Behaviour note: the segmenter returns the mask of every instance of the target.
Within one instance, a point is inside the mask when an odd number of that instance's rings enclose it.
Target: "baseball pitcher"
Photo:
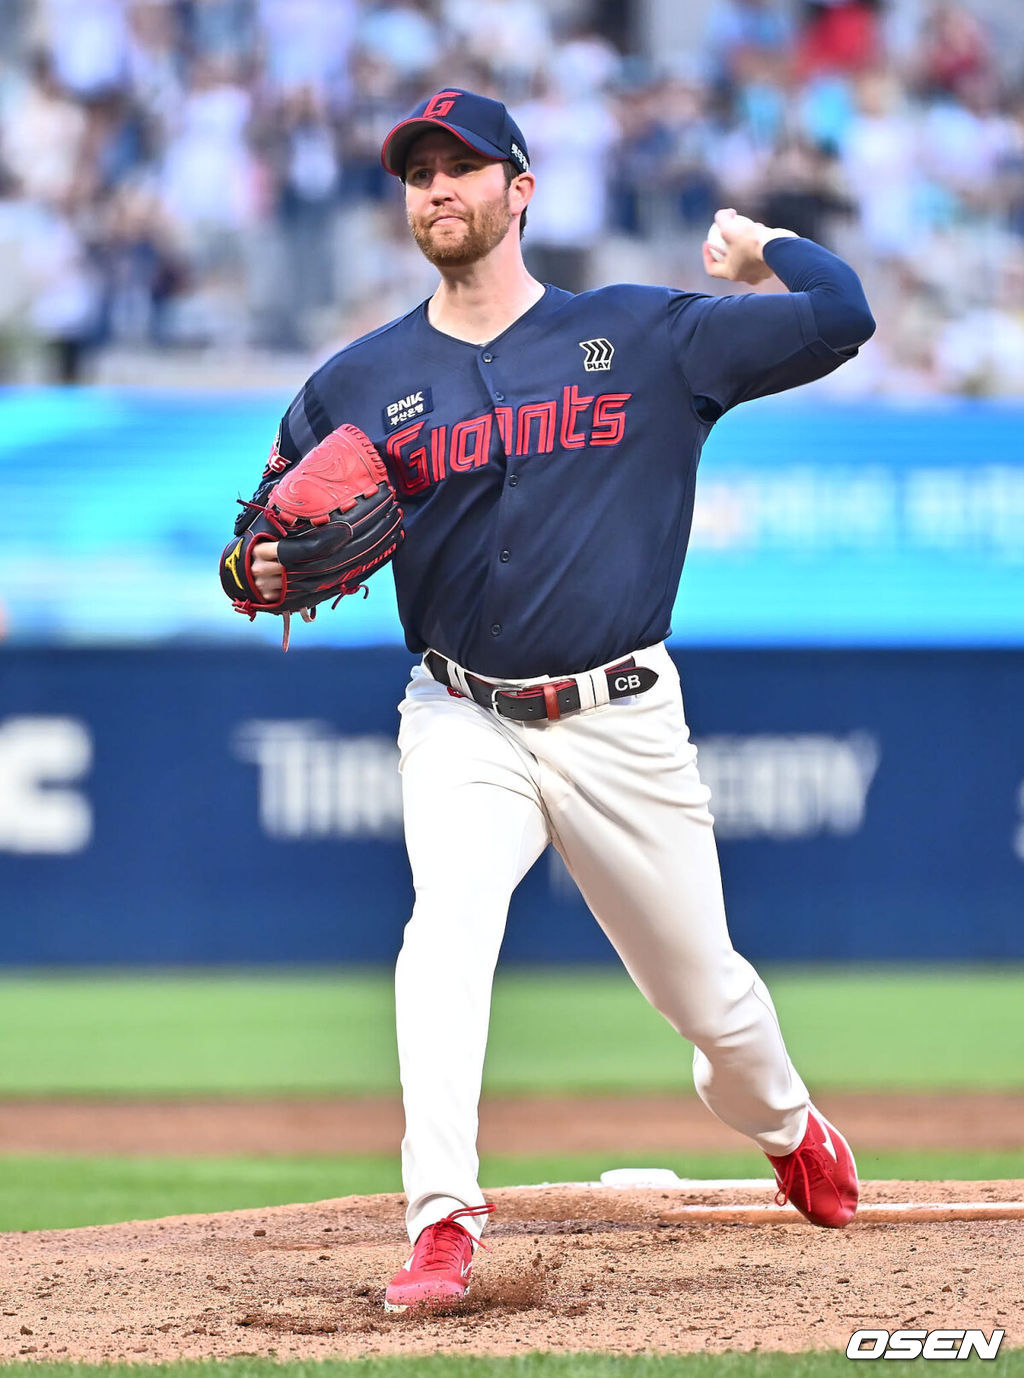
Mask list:
[[[462,1296],[489,1207],[478,1188],[477,1115],[494,971],[512,891],[548,845],[555,846],[637,987],[694,1048],[693,1079],[706,1106],[768,1155],[784,1199],[819,1226],[844,1227],[854,1215],[859,1192],[853,1156],[842,1135],[817,1112],[789,1057],[767,988],[729,939],[711,816],[666,639],[690,532],[698,460],[711,427],[736,404],[825,376],[855,354],[875,326],[856,274],[819,245],[722,209],[702,253],[710,277],[753,285],[775,273],[789,291],[721,297],[625,283],[575,295],[535,280],[524,265],[519,240],[535,185],[525,137],[501,102],[453,87],[433,94],[387,135],[383,164],[402,184],[411,235],[441,276],[431,299],[337,353],[307,381],[287,412],[255,507],[274,509],[274,485],[344,426],[368,436],[387,476],[367,484],[376,513],[371,549],[392,562],[406,645],[419,657],[401,707],[400,743],[406,837],[416,896],[396,971],[397,1029],[406,1120],[402,1159],[412,1253],[385,1290],[389,1311]],[[277,530],[261,530],[245,549],[249,611],[281,604],[289,576]],[[337,586],[349,592],[357,576],[342,573]]]

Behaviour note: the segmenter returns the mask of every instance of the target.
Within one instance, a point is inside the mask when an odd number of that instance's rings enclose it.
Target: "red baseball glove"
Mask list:
[[[284,616],[283,648],[288,647],[290,614],[358,591],[366,578],[390,560],[404,538],[403,514],[385,468],[371,440],[355,426],[343,424],[289,470],[267,494],[263,503],[242,501],[242,506],[252,511],[252,521],[226,545],[220,559],[221,584],[237,610],[253,619],[261,611]],[[284,570],[280,597],[274,602],[265,602],[251,575],[253,549],[263,541],[277,541],[277,558]]]

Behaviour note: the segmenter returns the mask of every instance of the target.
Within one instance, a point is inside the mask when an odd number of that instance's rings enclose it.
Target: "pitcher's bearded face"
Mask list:
[[[438,267],[465,267],[481,260],[500,243],[508,232],[511,220],[508,192],[506,188],[500,197],[470,210],[443,212],[436,216],[415,217],[408,212],[409,224],[416,243],[428,260]]]
[[[468,267],[487,256],[508,234],[512,218],[508,188],[503,166],[473,153],[456,138],[441,131],[421,137],[412,147],[406,163],[406,204],[408,224],[419,249],[435,267]]]

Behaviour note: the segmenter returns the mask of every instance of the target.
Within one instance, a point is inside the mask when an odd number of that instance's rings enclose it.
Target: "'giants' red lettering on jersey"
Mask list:
[[[340,423],[354,423],[373,437],[402,496],[406,537],[392,564],[398,606],[410,652],[433,649],[482,675],[515,679],[599,666],[666,637],[692,522],[696,469],[712,417],[747,399],[782,391],[831,372],[844,359],[819,335],[812,292],[712,296],[620,283],[574,296],[549,285],[540,300],[490,343],[472,344],[433,328],[426,302],[341,350],[317,370],[289,408],[282,430],[281,453],[293,462]],[[823,282],[840,282],[851,271],[809,241],[784,238],[767,249]],[[570,501],[577,521],[560,527],[552,517]],[[279,477],[271,472],[260,487],[264,497]],[[587,362],[610,366],[588,371]]]
[[[560,398],[522,404],[519,408],[501,407],[453,425],[433,427],[424,434],[425,421],[419,420],[390,435],[385,443],[388,456],[396,463],[398,486],[404,495],[414,495],[442,481],[450,474],[466,473],[488,462],[495,420],[502,447],[509,458],[553,453],[557,439],[565,449],[619,445],[626,432],[626,405],[632,393],[610,393],[594,396],[581,395],[576,385],[564,387]]]

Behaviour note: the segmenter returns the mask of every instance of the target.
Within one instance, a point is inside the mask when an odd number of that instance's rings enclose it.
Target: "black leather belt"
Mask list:
[[[566,714],[580,711],[581,695],[577,678],[569,677],[524,687],[496,684],[464,671],[465,682],[475,702],[507,718],[518,721],[557,720]],[[641,694],[652,687],[658,681],[658,673],[648,667],[638,666],[632,656],[599,672],[607,676],[609,700],[614,700]],[[452,663],[434,651],[427,651],[423,661],[434,679],[448,687],[451,693],[458,695],[462,693],[449,668]]]

